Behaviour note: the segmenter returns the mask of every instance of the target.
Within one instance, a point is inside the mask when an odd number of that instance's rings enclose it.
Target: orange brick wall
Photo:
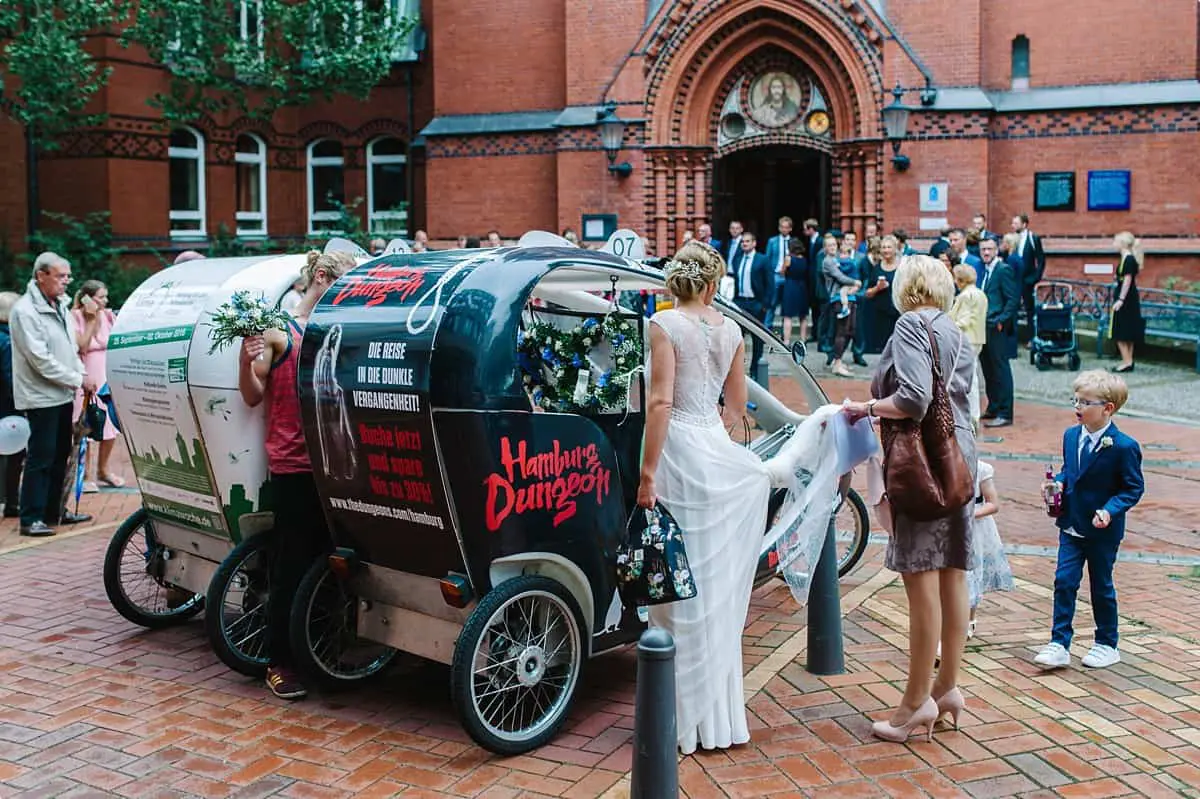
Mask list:
[[[1029,213],[1033,227],[1044,235],[1073,235],[1108,236],[1131,227],[1139,235],[1200,234],[1200,199],[1195,181],[1180,171],[1183,165],[1200,163],[1200,133],[1180,134],[1107,136],[991,141],[991,192],[990,215],[997,227],[1014,213]],[[1132,199],[1130,212],[1087,212],[1087,174],[1088,170],[1127,169],[1132,172]],[[1033,179],[1036,171],[1076,171],[1076,212],[1034,212],[1033,207]]]
[[[0,116],[0,185],[3,189],[0,193],[0,236],[14,252],[20,253],[24,248],[25,236],[27,227],[26,202],[25,142],[22,128],[4,117]]]
[[[437,66],[433,72],[435,108],[438,115],[560,109],[564,104],[566,80],[564,35],[565,27],[565,4],[563,0],[457,0],[437,3],[430,20],[431,50]]]
[[[982,19],[981,4],[987,0],[924,0],[920,3],[891,0],[886,4],[889,17],[898,32],[918,54],[932,72],[936,83],[941,86],[978,86],[981,70],[980,28]]]
[[[1030,40],[1031,87],[1193,79],[1197,76],[1197,3],[1193,0],[1126,0],[1047,2],[1043,0],[984,0],[981,20],[983,83],[987,88],[1006,89],[1011,85],[1011,41],[1022,34]]]
[[[459,235],[483,237],[490,228],[497,228],[505,238],[515,238],[531,229],[554,230],[558,222],[556,156],[545,154],[492,157],[463,157],[431,159],[427,167],[427,178],[431,191],[428,211],[428,231],[431,238],[452,240]]]

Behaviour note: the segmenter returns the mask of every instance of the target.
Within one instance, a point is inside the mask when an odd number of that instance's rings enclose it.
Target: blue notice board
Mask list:
[[[1127,170],[1096,170],[1088,172],[1088,211],[1128,211],[1131,207],[1131,172]]]

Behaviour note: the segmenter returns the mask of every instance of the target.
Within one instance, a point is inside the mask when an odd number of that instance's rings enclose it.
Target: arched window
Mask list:
[[[237,138],[235,158],[236,168],[236,226],[238,236],[266,236],[267,230],[266,146],[263,140],[252,134],[242,134]]]
[[[310,235],[325,232],[338,232],[338,225],[344,202],[344,160],[342,147],[339,142],[328,139],[319,139],[309,144],[307,151],[308,225]]]
[[[1011,68],[1012,76],[1012,90],[1018,90],[1029,89],[1030,73],[1030,41],[1025,35],[1019,35],[1013,39],[1012,44]]]
[[[169,213],[170,235],[175,238],[201,238],[206,235],[205,202],[205,148],[203,135],[191,127],[179,127],[170,132],[168,153],[169,163]]]
[[[408,207],[406,174],[407,162],[405,146],[399,139],[392,137],[383,137],[370,142],[367,147],[367,171],[368,221],[370,232],[395,234],[401,236],[407,235]]]

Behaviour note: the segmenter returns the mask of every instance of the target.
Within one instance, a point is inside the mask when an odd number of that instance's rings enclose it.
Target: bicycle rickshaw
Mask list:
[[[274,523],[268,493],[263,410],[247,408],[238,392],[238,348],[211,352],[210,313],[241,289],[277,302],[298,278],[305,259],[302,255],[201,259],[164,269],[143,282],[122,307],[109,342],[108,377],[144,505],[118,528],[108,546],[103,569],[104,585],[112,606],[126,619],[150,629],[162,628],[190,619],[206,608],[205,629],[216,654],[231,668],[254,677],[266,672],[265,603],[269,589],[267,535]]]
[[[292,649],[311,672],[334,681],[353,679],[381,659],[378,643],[449,665],[452,701],[470,737],[493,752],[509,754],[532,750],[552,738],[567,712],[585,660],[634,641],[644,628],[644,614],[622,604],[613,564],[636,494],[644,419],[642,353],[646,319],[614,302],[624,292],[663,292],[664,273],[635,259],[566,246],[538,246],[526,238],[527,246],[383,257],[346,274],[323,296],[306,328],[300,363],[301,407],[316,480],[337,549],[311,566],[292,605]],[[751,445],[766,458],[804,417],[758,384],[749,384],[755,422],[765,432]],[[799,346],[786,366],[808,410],[827,404],[821,388],[804,367]],[[761,325],[722,299],[719,309],[778,353],[783,347]],[[857,535],[865,547],[867,531],[864,508]],[[764,553],[761,577],[771,577],[770,552]]]

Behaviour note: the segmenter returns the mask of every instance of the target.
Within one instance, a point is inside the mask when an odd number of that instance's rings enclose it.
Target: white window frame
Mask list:
[[[259,62],[264,59],[265,26],[263,18],[263,0],[239,0],[238,9],[239,36],[242,42],[255,48]],[[256,10],[257,27],[255,31],[250,31],[250,9],[252,5]]]
[[[340,215],[337,211],[315,211],[314,181],[314,168],[337,166],[342,170],[343,188],[345,177],[345,146],[338,140],[327,138],[318,138],[308,144],[306,150],[307,213],[308,219],[308,235],[313,236],[331,233],[340,233],[340,230],[316,228],[315,222],[339,221]],[[335,141],[342,149],[342,154],[336,157],[330,156],[314,157],[313,152],[316,146],[327,141]]]
[[[180,125],[173,129],[184,130],[196,139],[196,147],[190,148],[168,146],[168,179],[169,175],[170,159],[186,159],[194,161],[197,174],[197,189],[198,211],[169,208],[170,237],[174,239],[193,239],[206,237],[206,187],[205,174],[206,170],[205,141],[203,134],[192,126]],[[199,222],[199,229],[175,229],[175,222]],[[170,186],[168,186],[168,200],[170,195]]]
[[[377,230],[376,221],[398,221],[404,224],[400,230],[387,231],[406,237],[408,229],[408,208],[402,211],[383,209],[377,210],[375,206],[374,165],[399,164],[404,165],[406,170],[404,191],[406,204],[411,208],[411,199],[407,197],[408,191],[407,170],[408,164],[406,155],[375,155],[374,148],[380,142],[391,138],[404,144],[397,136],[385,135],[377,138],[368,143],[366,150],[367,191],[368,213],[368,230],[373,233]]]
[[[236,150],[237,143],[235,139],[235,164],[245,164],[257,166],[257,176],[259,189],[260,209],[258,212],[237,210],[236,205],[240,198],[235,198],[235,212],[237,235],[243,237],[264,237],[268,236],[267,213],[268,204],[267,193],[267,147],[265,141],[256,134],[244,133],[237,137],[245,136],[252,140],[258,147],[257,153],[246,153]],[[257,228],[243,228],[243,223],[257,223]]]

